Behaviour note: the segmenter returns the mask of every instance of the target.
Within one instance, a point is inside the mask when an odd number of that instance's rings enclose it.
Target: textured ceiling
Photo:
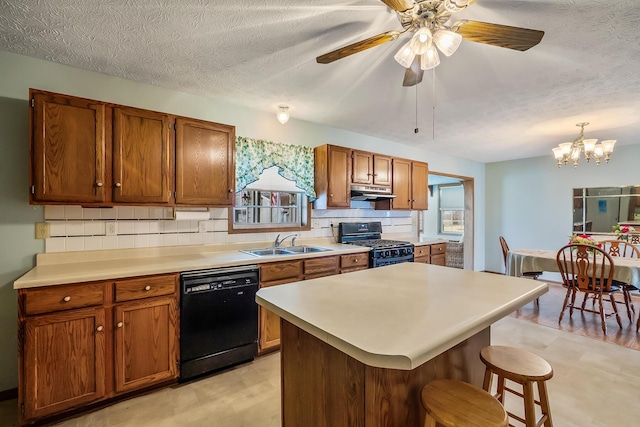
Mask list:
[[[220,99],[273,113],[279,103],[289,104],[292,117],[483,162],[550,155],[552,147],[578,136],[577,122],[591,121],[585,132],[588,138],[617,139],[619,145],[640,143],[640,44],[637,39],[640,26],[640,0],[481,0],[453,16],[453,20],[468,19],[542,30],[546,33],[540,44],[526,53],[465,41],[453,56],[444,58],[435,71],[426,71],[423,82],[415,88],[402,87],[404,70],[392,57],[410,35],[324,66],[316,63],[314,58],[337,48],[392,29],[402,30],[395,13],[378,0],[126,0],[0,0],[0,49],[167,88]]]

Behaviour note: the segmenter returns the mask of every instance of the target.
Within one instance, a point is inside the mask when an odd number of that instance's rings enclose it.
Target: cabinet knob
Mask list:
[[[101,182],[96,182],[96,186],[98,187],[102,187],[103,185],[103,183]]]
[[[149,291],[151,288],[151,286],[149,285],[145,286],[144,289],[145,291]]]
[[[98,326],[97,329],[98,333],[99,332],[103,331],[103,326]]]
[[[121,183],[115,183],[115,187],[119,188],[120,186],[121,188]]]
[[[229,189],[228,192],[231,193],[233,192],[233,189]]]
[[[118,322],[117,325],[118,328],[122,328],[123,326],[123,322]]]
[[[71,297],[69,296],[65,296],[63,299],[64,302],[69,302],[71,299]]]
[[[333,194],[330,194],[330,197],[333,197]]]

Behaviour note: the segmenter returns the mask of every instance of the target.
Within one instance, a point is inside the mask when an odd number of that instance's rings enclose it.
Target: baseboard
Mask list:
[[[2,401],[14,399],[18,397],[18,391],[17,387],[12,389],[7,390],[3,391],[0,391],[0,401]]]

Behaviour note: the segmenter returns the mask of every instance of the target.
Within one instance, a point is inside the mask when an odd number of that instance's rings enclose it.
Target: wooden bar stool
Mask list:
[[[510,412],[507,412],[510,417],[523,423],[526,427],[553,426],[548,399],[546,380],[553,377],[553,370],[549,363],[542,358],[532,353],[517,348],[502,346],[487,346],[481,350],[480,357],[486,368],[483,389],[490,393],[492,389],[492,382],[494,373],[498,376],[497,391],[496,397],[504,406],[505,398],[505,392],[509,392],[523,398],[525,415],[524,419]],[[504,383],[506,379],[522,385],[523,391],[522,393],[507,387]],[[541,418],[536,421],[535,404],[541,407]],[[535,382],[538,389],[539,401],[535,400],[533,386]]]
[[[460,381],[444,379],[439,379],[431,382],[424,386],[421,393],[422,406],[427,410],[424,427],[435,427],[437,423],[445,427],[506,427],[508,423],[507,413],[498,400],[480,388],[470,384]]]

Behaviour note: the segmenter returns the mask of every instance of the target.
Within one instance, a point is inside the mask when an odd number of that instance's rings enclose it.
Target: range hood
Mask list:
[[[351,186],[351,201],[370,201],[386,200],[395,198],[396,196],[392,193],[391,188],[385,187],[354,186]]]

